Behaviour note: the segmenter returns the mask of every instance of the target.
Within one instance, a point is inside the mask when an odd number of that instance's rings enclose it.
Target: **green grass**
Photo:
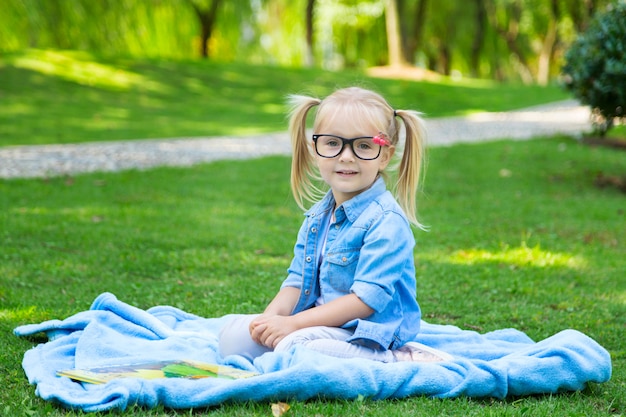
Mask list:
[[[510,327],[521,329],[537,341],[570,327],[588,334],[609,350],[613,359],[613,377],[607,384],[591,384],[585,391],[500,400],[463,398],[439,400],[418,397],[394,401],[347,401],[319,399],[292,403],[288,415],[404,416],[409,415],[474,416],[601,416],[626,414],[626,239],[626,213],[624,195],[613,189],[597,189],[592,183],[596,172],[619,173],[623,168],[624,154],[607,149],[585,147],[567,138],[553,138],[524,142],[502,142],[431,149],[428,174],[420,204],[421,219],[431,227],[431,232],[417,232],[418,297],[427,320],[485,332]],[[223,161],[184,169],[168,168],[39,180],[0,180],[0,346],[0,415],[58,416],[79,415],[38,399],[27,382],[20,367],[22,353],[43,339],[20,339],[10,333],[15,326],[69,315],[86,309],[100,292],[111,291],[124,301],[145,309],[158,304],[173,305],[202,316],[212,317],[234,312],[259,312],[272,297],[285,275],[301,216],[291,199],[288,182],[289,158],[276,157],[247,161]],[[129,409],[127,415],[152,416],[208,414],[218,416],[271,415],[269,403],[227,404],[206,410]]]
[[[220,64],[206,61],[173,62],[99,57],[82,52],[29,50],[17,53],[0,54],[0,145],[19,145],[192,136],[245,135],[286,130],[284,102],[287,94],[302,93],[324,96],[336,88],[357,84],[381,92],[394,107],[421,110],[428,117],[460,115],[468,112],[509,110],[568,98],[567,94],[557,86],[546,87],[500,84],[484,81],[472,81],[432,83],[369,78],[361,72],[331,72],[314,69],[294,69],[236,64]]]
[[[592,178],[599,172],[618,175],[624,173],[623,154],[610,149],[586,148],[565,137],[525,142],[505,142],[432,149],[424,193],[420,198],[420,215],[432,231],[416,233],[419,300],[427,320],[482,331],[516,327],[538,340],[572,327],[596,339],[612,353],[614,365],[612,381],[579,392],[501,400],[463,398],[443,400],[415,398],[393,401],[346,401],[322,399],[292,403],[288,415],[404,416],[409,415],[492,416],[625,415],[626,257],[624,195],[613,189],[595,189]],[[11,330],[17,325],[64,317],[86,309],[99,293],[110,290],[122,300],[144,309],[164,303],[207,317],[260,311],[272,297],[285,275],[301,216],[288,191],[289,158],[276,157],[249,161],[225,161],[188,168],[169,168],[35,180],[0,180],[0,386],[0,415],[57,416],[80,415],[37,398],[19,366],[24,352],[44,339],[14,337]],[[285,130],[284,99],[288,93],[327,94],[335,88],[355,84],[381,91],[396,108],[417,108],[432,117],[517,108],[568,98],[561,89],[494,84],[482,81],[432,83],[373,79],[359,73],[193,62],[168,62],[97,57],[86,53],[33,50],[0,55],[0,146],[186,136],[243,135]],[[128,409],[127,415],[158,416],[210,414],[234,416],[271,415],[269,403],[228,404],[206,410]]]

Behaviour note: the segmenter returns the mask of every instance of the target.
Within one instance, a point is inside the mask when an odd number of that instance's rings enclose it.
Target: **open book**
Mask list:
[[[98,368],[86,369],[74,369],[57,371],[57,376],[65,376],[74,380],[86,382],[94,384],[102,384],[114,379],[123,378],[139,378],[146,379],[169,378],[185,378],[189,379],[210,378],[218,378],[235,379],[246,378],[258,375],[257,373],[242,370],[228,366],[205,363],[191,360],[169,360],[167,361],[157,361],[124,365],[107,366]]]

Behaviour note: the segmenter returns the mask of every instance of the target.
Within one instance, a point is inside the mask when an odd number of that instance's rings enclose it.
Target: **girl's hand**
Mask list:
[[[283,339],[292,332],[303,328],[319,326],[339,327],[356,318],[365,318],[374,313],[373,309],[363,302],[354,294],[349,294],[319,306],[305,310],[294,315],[288,315],[289,309],[277,309],[273,307],[287,305],[293,306],[292,302],[300,290],[286,287],[282,290],[265,312],[252,321],[249,328],[252,339],[257,343],[272,349]],[[283,300],[289,300],[289,303],[283,303]]]
[[[250,333],[252,338],[255,342],[272,349],[285,337],[298,329],[294,316],[268,315],[263,314],[251,322],[250,327]]]

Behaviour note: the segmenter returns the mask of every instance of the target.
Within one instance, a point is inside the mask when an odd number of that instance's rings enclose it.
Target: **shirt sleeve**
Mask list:
[[[355,294],[365,303],[377,312],[382,312],[394,298],[398,286],[412,287],[415,292],[415,271],[413,253],[415,242],[410,226],[404,217],[393,211],[387,211],[382,214],[371,226],[364,238],[355,275],[354,282],[351,287],[351,292]]]

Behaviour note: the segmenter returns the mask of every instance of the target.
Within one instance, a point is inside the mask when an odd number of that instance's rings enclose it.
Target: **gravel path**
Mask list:
[[[222,159],[243,159],[260,157],[273,154],[290,155],[289,137],[285,132],[248,137],[230,138],[226,137],[159,139],[57,145],[0,147],[0,178],[29,178],[59,176],[90,172],[114,171],[130,169],[145,169],[158,166],[185,166]],[[426,119],[429,146],[445,146],[457,143],[507,139],[522,140],[559,133],[578,135],[590,129],[590,112],[588,107],[580,106],[574,99],[515,111],[498,113],[479,113],[464,117]]]

